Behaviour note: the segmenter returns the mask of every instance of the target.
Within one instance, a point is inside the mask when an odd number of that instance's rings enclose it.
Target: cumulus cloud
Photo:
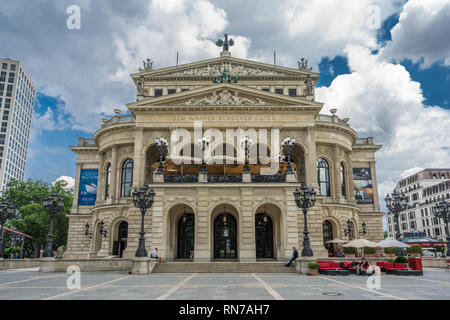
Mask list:
[[[374,55],[366,48],[358,46],[348,46],[345,50],[348,56],[351,74],[341,75],[335,78],[329,87],[321,87],[316,89],[316,99],[325,103],[323,112],[327,112],[332,108],[337,108],[339,116],[350,117],[352,125],[362,137],[373,136],[376,144],[383,144],[383,148],[377,152],[377,176],[379,183],[380,200],[386,192],[391,191],[397,181],[405,175],[423,167],[448,167],[450,156],[450,136],[447,131],[450,126],[450,111],[436,106],[427,107],[423,103],[424,99],[421,88],[419,83],[411,80],[409,73],[403,66],[383,61],[378,55]]]
[[[410,0],[404,6],[399,18],[399,22],[391,31],[392,39],[383,51],[381,56],[399,61],[403,59],[410,59],[414,62],[420,62],[423,69],[440,60],[445,66],[450,66],[450,42],[448,34],[448,30],[450,30],[450,0]]]
[[[67,183],[67,184],[64,188],[64,189],[69,190],[69,189],[73,189],[75,184],[75,179],[73,177],[67,176],[61,176],[55,180],[52,184],[53,186],[56,182],[61,181],[63,181]]]

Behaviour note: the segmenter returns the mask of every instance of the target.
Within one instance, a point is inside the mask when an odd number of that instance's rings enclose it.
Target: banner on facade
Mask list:
[[[373,188],[372,183],[371,172],[370,168],[353,168],[353,177],[354,185],[355,199],[358,204],[373,204]]]
[[[97,194],[98,174],[98,169],[81,169],[79,186],[78,205],[95,205],[96,198]]]

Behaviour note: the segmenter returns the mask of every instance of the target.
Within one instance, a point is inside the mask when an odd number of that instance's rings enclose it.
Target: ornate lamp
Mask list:
[[[207,172],[206,169],[205,154],[206,149],[209,147],[210,141],[207,137],[203,137],[200,139],[198,139],[198,144],[200,145],[202,152],[202,162],[200,172],[204,174],[208,173]]]
[[[403,193],[398,193],[395,189],[391,197],[388,193],[385,198],[386,206],[389,211],[394,215],[395,226],[396,232],[396,240],[401,241],[401,238],[399,222],[399,213],[407,208],[407,199]],[[406,251],[402,248],[396,248],[395,252],[396,256],[406,256]]]
[[[135,255],[137,257],[147,257],[147,253],[145,247],[145,241],[144,234],[145,236],[144,225],[144,217],[147,210],[152,207],[154,200],[155,194],[154,190],[149,188],[145,183],[140,189],[135,189],[132,191],[133,201],[135,207],[140,209],[142,217],[141,222],[141,228],[138,248]]]
[[[291,152],[296,140],[294,139],[296,138],[291,138],[290,136],[286,136],[282,142],[282,146],[285,154],[287,154],[287,168],[286,170],[288,174],[291,174],[293,172],[291,166]]]
[[[302,251],[300,256],[313,256],[313,252],[310,247],[310,243],[309,232],[307,226],[307,213],[308,209],[314,206],[316,199],[316,193],[313,188],[309,189],[305,183],[303,182],[301,186],[301,191],[297,188],[294,194],[296,204],[298,208],[302,209],[304,216],[304,243]]]
[[[15,209],[13,205],[6,201],[3,201],[0,205],[0,259],[3,258],[3,229],[5,223],[10,219],[14,218],[15,216]]]
[[[102,219],[101,222],[99,224],[99,231],[101,235],[106,238],[107,232],[107,231],[104,227],[104,222]]]
[[[85,228],[85,236],[89,236],[90,239],[92,239],[92,232],[89,232],[89,223],[86,223]]]
[[[243,137],[242,137],[240,142],[241,144],[241,148],[243,148],[245,153],[245,161],[243,173],[249,173],[250,171],[248,164],[249,149],[252,144],[252,139],[247,136]]]
[[[64,197],[59,195],[55,192],[44,199],[43,204],[44,207],[50,216],[50,228],[46,245],[45,249],[43,253],[43,257],[53,257],[53,226],[54,218],[57,214],[63,210],[64,206]]]
[[[446,256],[450,258],[450,243],[449,222],[450,202],[442,201],[441,201],[433,208],[435,208],[434,213],[435,217],[440,218],[442,218],[445,224],[446,237],[447,243],[447,249]]]
[[[345,235],[349,237],[349,240],[352,240],[353,236],[352,235],[352,223],[350,219],[349,218],[346,222],[347,226],[347,228],[345,231],[344,229]]]
[[[359,233],[359,235],[365,235],[366,233],[366,225],[364,221],[362,224],[362,232]]]
[[[162,162],[163,155],[166,150],[168,146],[168,142],[166,138],[162,137],[158,138],[156,138],[155,141],[156,146],[160,154],[159,166],[158,167],[157,173],[161,174],[164,172]]]

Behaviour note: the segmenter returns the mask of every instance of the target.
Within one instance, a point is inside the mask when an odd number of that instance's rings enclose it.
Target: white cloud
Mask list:
[[[421,67],[426,68],[435,62],[442,61],[444,65],[450,66],[450,42],[448,32],[450,29],[450,0],[410,0],[404,5],[403,10],[400,15],[398,24],[391,31],[392,39],[382,52],[382,57],[395,59],[400,62],[403,59],[408,58],[415,62],[421,62]]]
[[[341,117],[350,117],[350,122],[360,136],[373,136],[376,144],[383,144],[382,149],[376,153],[377,165],[377,176],[379,184],[380,204],[384,205],[382,200],[386,192],[391,191],[397,181],[406,174],[424,167],[450,167],[450,136],[447,131],[450,126],[450,111],[437,106],[427,107],[423,104],[424,99],[419,83],[412,81],[410,76],[406,69],[400,65],[386,62],[376,55],[372,55],[368,49],[358,46],[350,46],[346,49],[352,74],[341,75],[335,78],[329,87],[321,87],[316,89],[316,99],[325,103],[322,114],[336,107]]]
[[[65,188],[63,189],[70,190],[68,189],[73,189],[75,184],[75,179],[73,177],[67,176],[61,176],[55,180],[52,184],[53,186],[56,182],[61,181],[65,181],[67,184]]]

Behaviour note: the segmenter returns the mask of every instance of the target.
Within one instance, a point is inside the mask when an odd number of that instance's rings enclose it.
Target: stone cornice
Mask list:
[[[202,75],[189,72],[190,70],[210,66],[216,67],[218,65],[230,63],[234,65],[241,66],[241,65],[251,69],[263,70],[268,72],[272,71],[276,74],[245,74],[245,73],[238,76],[248,79],[254,78],[257,79],[273,79],[274,77],[278,79],[303,79],[309,74],[312,80],[317,81],[319,74],[308,70],[302,70],[280,66],[248,60],[231,57],[219,57],[215,58],[174,66],[151,70],[143,70],[137,73],[130,74],[135,83],[140,77],[144,77],[144,80],[171,79],[188,80],[210,79],[213,75],[209,74]]]

